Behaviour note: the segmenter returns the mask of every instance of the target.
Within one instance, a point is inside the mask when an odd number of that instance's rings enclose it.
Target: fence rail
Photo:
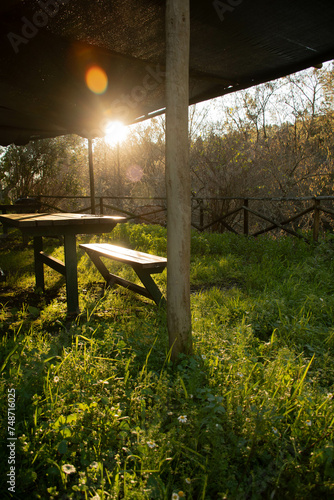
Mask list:
[[[307,241],[318,241],[321,230],[334,231],[334,196],[300,197],[205,197],[192,196],[192,226],[198,231],[228,231],[249,236],[257,236],[273,231],[284,232]],[[153,223],[166,225],[166,216],[167,210],[166,197],[97,196],[95,207],[90,206],[90,196],[40,196],[36,198],[41,207],[41,211],[75,212],[80,213],[89,212],[107,215],[124,215],[126,219],[136,222]],[[312,236],[309,240],[305,236],[305,229],[312,230]]]

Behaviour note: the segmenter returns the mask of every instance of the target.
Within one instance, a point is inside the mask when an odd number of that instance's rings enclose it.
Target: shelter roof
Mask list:
[[[34,139],[74,133],[87,137],[102,135],[106,120],[117,119],[129,124],[151,116],[165,108],[165,0],[59,0],[1,0],[0,12],[0,144],[5,145],[12,143],[22,144]],[[190,0],[191,17],[190,70],[190,104],[223,95],[283,76],[334,58],[334,1],[328,0]],[[87,72],[93,65],[103,69],[108,81],[106,91],[94,94],[88,87],[86,81]]]

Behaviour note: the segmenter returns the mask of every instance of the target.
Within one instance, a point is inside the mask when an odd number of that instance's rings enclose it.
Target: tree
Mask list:
[[[33,141],[24,146],[11,145],[5,149],[0,160],[0,186],[4,196],[13,201],[21,196],[56,195],[74,195],[84,188],[82,172],[87,171],[87,156],[82,139],[76,136],[65,136],[56,138]]]

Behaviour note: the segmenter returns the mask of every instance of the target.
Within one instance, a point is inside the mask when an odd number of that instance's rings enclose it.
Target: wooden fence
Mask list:
[[[249,236],[257,236],[272,231],[284,232],[307,241],[318,241],[320,231],[334,231],[334,196],[272,198],[268,197],[202,197],[192,196],[192,226],[199,231],[230,231],[236,234],[243,234]],[[124,215],[127,219],[136,222],[152,223],[166,225],[166,197],[146,197],[116,196],[112,197],[102,196],[96,197],[96,206],[91,208],[89,196],[40,196],[41,211],[86,212],[114,215]],[[305,235],[305,229],[313,235],[307,239]]]

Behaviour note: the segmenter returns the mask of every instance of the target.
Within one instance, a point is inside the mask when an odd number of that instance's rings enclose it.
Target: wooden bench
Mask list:
[[[86,251],[89,256],[106,281],[108,286],[112,286],[116,284],[123,286],[130,290],[153,300],[158,305],[165,302],[164,298],[150,274],[160,273],[164,270],[167,264],[167,259],[165,258],[109,244],[99,243],[101,244],[80,244],[79,247]],[[121,262],[130,265],[136,273],[144,286],[143,287],[124,279],[109,272],[104,263],[102,262],[101,257]]]

